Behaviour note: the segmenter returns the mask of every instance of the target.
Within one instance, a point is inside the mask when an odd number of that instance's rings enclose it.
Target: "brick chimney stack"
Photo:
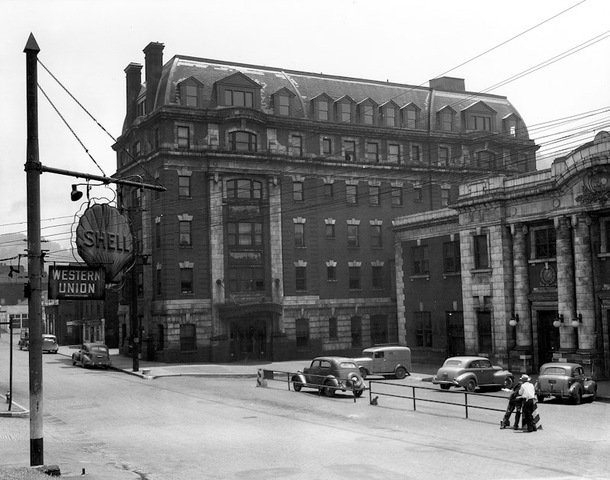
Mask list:
[[[131,63],[125,68],[126,78],[126,115],[124,123],[124,129],[129,127],[136,117],[137,115],[137,97],[141,88],[141,76],[142,64]]]
[[[156,42],[151,42],[144,48],[145,58],[146,95],[146,112],[149,113],[153,111],[157,89],[160,80],[163,64],[163,54],[164,44]]]

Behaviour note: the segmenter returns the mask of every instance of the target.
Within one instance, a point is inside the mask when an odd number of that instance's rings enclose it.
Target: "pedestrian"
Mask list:
[[[511,393],[506,411],[504,417],[500,423],[501,429],[510,428],[510,418],[514,410],[515,413],[515,419],[513,429],[518,430],[521,417],[522,404],[522,400],[519,396],[519,392],[522,384],[519,380],[512,388]]]
[[[521,376],[520,380],[522,384],[520,388],[518,398],[522,399],[523,404],[522,408],[523,410],[524,422],[528,432],[537,431],[537,428],[533,416],[536,409],[536,398],[535,387],[531,382],[531,378],[525,374]]]

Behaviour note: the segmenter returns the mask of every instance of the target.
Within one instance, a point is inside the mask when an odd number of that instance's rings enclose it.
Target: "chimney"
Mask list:
[[[144,48],[143,52],[145,53],[146,99],[146,112],[149,113],[153,111],[157,89],[160,80],[163,64],[163,54],[164,44],[156,42],[151,42]]]
[[[453,92],[465,92],[465,80],[460,78],[450,77],[438,77],[430,80],[429,83],[430,88],[437,90]]]
[[[126,78],[126,115],[124,123],[125,127],[129,127],[136,117],[137,109],[136,101],[141,88],[141,74],[142,64],[131,63],[125,68]]]

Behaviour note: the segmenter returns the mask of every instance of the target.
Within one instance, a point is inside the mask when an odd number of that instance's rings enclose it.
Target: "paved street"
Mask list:
[[[597,402],[576,406],[545,402],[540,408],[544,431],[530,434],[498,429],[500,413],[482,410],[471,411],[467,421],[462,408],[433,403],[418,403],[415,413],[410,400],[381,396],[377,407],[369,405],[367,393],[355,402],[349,394],[327,399],[312,391],[290,392],[285,383],[270,381],[267,388],[257,388],[255,378],[239,377],[233,378],[181,376],[146,379],[116,371],[88,370],[72,366],[68,356],[44,354],[44,429],[45,463],[59,464],[63,475],[78,475],[84,467],[89,478],[111,480],[136,479],[165,480],[195,478],[276,479],[355,478],[378,479],[435,479],[439,478],[500,479],[504,478],[543,479],[607,478],[607,460],[610,456],[610,434],[607,427],[610,411],[610,404]],[[0,464],[27,466],[29,462],[29,422],[27,418],[0,418]],[[14,351],[15,401],[28,407],[27,352]],[[5,336],[0,342],[0,389],[6,389],[8,375],[8,347]],[[481,404],[493,408],[506,406],[504,399],[482,397]],[[431,399],[445,401],[449,395],[436,389],[423,392]],[[400,384],[432,387],[409,377]]]

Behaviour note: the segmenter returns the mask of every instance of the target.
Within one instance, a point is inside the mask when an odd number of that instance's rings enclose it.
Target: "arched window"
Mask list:
[[[255,134],[249,132],[243,131],[235,131],[229,133],[229,149],[232,151],[238,151],[257,152],[257,138]]]

